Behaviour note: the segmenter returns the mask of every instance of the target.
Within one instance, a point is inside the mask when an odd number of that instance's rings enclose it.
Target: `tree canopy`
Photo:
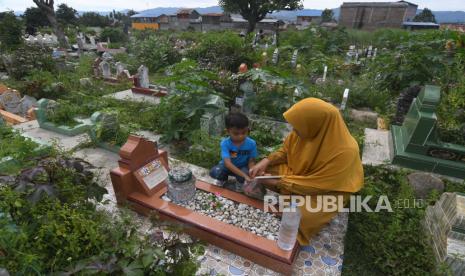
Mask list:
[[[4,12],[0,14],[0,49],[12,49],[16,47],[22,43],[21,37],[22,33],[22,25],[20,21],[16,17],[13,12]]]
[[[321,15],[322,19],[322,22],[331,22],[334,18],[334,13],[332,9],[327,9],[323,10],[323,11]]]
[[[425,8],[422,12],[418,14],[414,17],[413,21],[418,22],[432,22],[436,23],[436,20],[434,15],[431,10],[430,10],[427,8]]]
[[[70,7],[65,4],[60,4],[56,12],[56,16],[58,21],[62,24],[73,24],[73,25],[77,23],[77,12],[74,8]]]
[[[303,8],[303,4],[301,0],[278,0],[274,1],[264,0],[219,0],[219,5],[227,12],[235,13],[239,13],[243,18],[247,20],[249,24],[248,31],[250,33],[255,29],[256,23],[264,19],[268,13],[280,10],[294,10]]]
[[[22,16],[25,22],[26,28],[26,32],[30,34],[35,34],[38,28],[47,26],[51,26],[46,16],[42,11],[42,10],[36,7],[29,7],[31,8],[27,8]]]
[[[87,26],[96,27],[105,27],[110,25],[110,21],[108,17],[103,16],[95,12],[87,12],[83,14],[82,15],[79,19],[80,24]]]

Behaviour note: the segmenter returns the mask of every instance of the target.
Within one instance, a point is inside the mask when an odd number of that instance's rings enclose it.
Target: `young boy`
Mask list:
[[[227,115],[225,119],[225,124],[229,137],[223,139],[220,145],[221,147],[221,155],[222,159],[219,164],[211,169],[210,176],[222,182],[223,186],[227,180],[229,175],[235,176],[237,180],[238,184],[235,189],[240,192],[245,181],[251,181],[249,174],[249,169],[255,165],[255,160],[258,156],[256,142],[252,139],[248,137],[249,129],[249,120],[244,114],[237,112],[232,112]]]

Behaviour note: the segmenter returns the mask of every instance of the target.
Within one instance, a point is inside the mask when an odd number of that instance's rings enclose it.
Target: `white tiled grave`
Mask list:
[[[111,94],[104,96],[107,97],[113,98],[119,100],[124,100],[136,102],[144,102],[156,105],[160,103],[160,97],[156,97],[148,95],[146,95],[138,93],[133,93],[131,89],[130,89],[122,91]]]

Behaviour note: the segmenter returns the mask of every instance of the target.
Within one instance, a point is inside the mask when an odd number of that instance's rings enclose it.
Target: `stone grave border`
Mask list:
[[[200,239],[251,260],[258,264],[284,274],[291,275],[293,268],[293,264],[299,250],[299,246],[297,241],[291,251],[286,251],[279,248],[276,241],[269,240],[237,227],[196,212],[170,202],[166,201],[161,198],[167,191],[166,186],[152,196],[148,196],[138,192],[135,192],[128,195],[129,206],[138,212],[145,215],[149,215],[155,211],[159,218],[163,220],[174,221],[185,226],[183,231]],[[220,193],[222,197],[263,210],[263,202],[253,199],[241,194],[201,181],[196,181],[196,188],[209,193]]]
[[[97,138],[96,129],[98,122],[99,124],[100,118],[103,114],[103,113],[98,111],[94,113],[93,113],[91,117],[91,120],[92,124],[88,131],[89,136],[92,142],[96,144],[98,147],[118,154],[122,148],[115,145],[112,145],[106,142],[102,141]]]
[[[37,102],[38,106],[34,109],[40,128],[48,130],[61,134],[68,136],[74,136],[85,133],[90,129],[92,125],[85,123],[81,123],[73,127],[66,126],[62,125],[57,125],[54,123],[47,121],[46,108],[49,101],[48,99],[42,99]]]
[[[293,250],[286,251],[279,248],[276,241],[267,239],[237,227],[161,199],[167,191],[167,179],[161,180],[162,175],[151,175],[159,172],[161,166],[169,171],[168,155],[166,151],[159,150],[156,143],[137,136],[131,135],[121,149],[119,156],[118,166],[110,171],[110,176],[118,204],[126,204],[131,208],[144,215],[158,214],[161,220],[173,221],[183,225],[183,231],[191,235],[244,257],[263,266],[290,276],[293,269],[293,264],[300,248],[296,240]],[[219,193],[225,198],[263,210],[265,206],[263,202],[229,190],[198,180],[196,184],[197,189],[212,193]],[[157,183],[150,183],[153,179]]]

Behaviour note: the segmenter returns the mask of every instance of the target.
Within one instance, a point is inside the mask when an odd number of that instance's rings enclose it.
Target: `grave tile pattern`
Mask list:
[[[341,274],[343,262],[344,238],[347,229],[348,213],[341,213],[334,218],[319,234],[312,239],[310,245],[301,247],[301,251],[296,259],[294,266],[293,275],[327,275],[336,276]],[[281,274],[253,263],[253,261],[243,258],[232,253],[212,245],[209,245],[201,262],[201,266],[196,275],[261,275],[265,275],[276,276]]]

